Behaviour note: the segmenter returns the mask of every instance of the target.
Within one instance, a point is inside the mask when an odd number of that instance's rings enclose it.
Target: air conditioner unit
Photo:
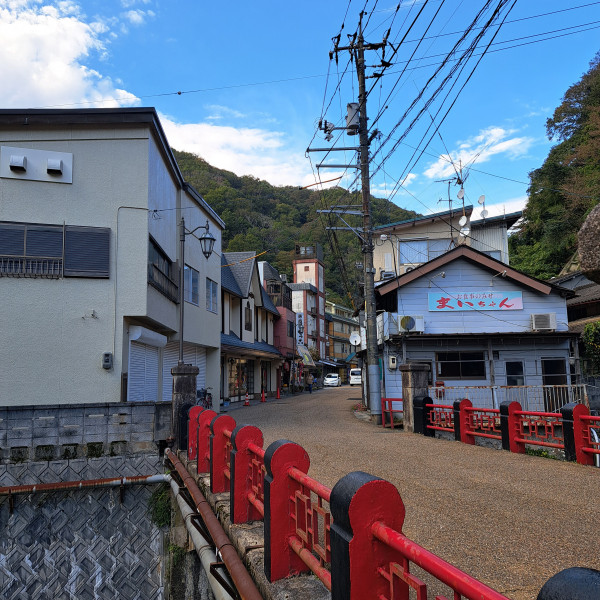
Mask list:
[[[414,266],[405,266],[403,270],[404,273],[408,273],[412,271],[417,267]]]
[[[545,313],[543,314],[531,314],[532,330],[535,331],[552,331],[556,330],[556,313]]]
[[[382,271],[380,274],[380,280],[385,280],[393,278],[396,276],[396,273],[392,271]]]
[[[398,315],[397,325],[399,333],[407,333],[424,332],[424,317],[415,315]]]

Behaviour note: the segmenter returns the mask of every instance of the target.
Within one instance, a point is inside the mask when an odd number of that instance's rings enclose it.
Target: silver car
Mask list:
[[[341,380],[338,374],[333,373],[329,373],[324,377],[323,384],[325,386],[330,386],[337,387],[341,386]]]

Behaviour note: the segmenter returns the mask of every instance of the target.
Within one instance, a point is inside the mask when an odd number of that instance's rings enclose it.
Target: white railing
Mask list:
[[[524,411],[557,412],[564,405],[571,402],[584,404],[589,407],[586,385],[533,385],[529,386],[431,386],[428,393],[435,403],[444,404],[451,404],[456,400],[469,399],[476,408],[498,408],[502,402],[511,401],[516,401],[520,403]]]

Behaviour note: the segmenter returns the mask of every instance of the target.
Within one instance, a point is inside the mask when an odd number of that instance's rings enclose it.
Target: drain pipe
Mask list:
[[[263,598],[224,530],[220,522],[216,516],[194,480],[182,463],[168,447],[165,451],[165,455],[174,466],[191,496],[195,504],[196,509],[201,516],[224,563],[238,593],[242,600],[263,600]]]

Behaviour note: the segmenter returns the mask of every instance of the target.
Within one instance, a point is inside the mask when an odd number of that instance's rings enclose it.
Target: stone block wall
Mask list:
[[[161,452],[170,433],[171,403],[110,403],[75,405],[0,407],[0,463],[12,462],[60,460]]]

